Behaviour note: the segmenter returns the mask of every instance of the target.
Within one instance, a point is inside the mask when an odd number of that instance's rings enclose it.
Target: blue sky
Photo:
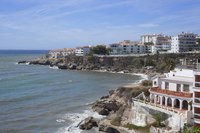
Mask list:
[[[73,47],[90,44],[94,45],[99,44],[107,44],[124,40],[139,40],[140,35],[152,33],[162,33],[171,35],[175,35],[183,31],[189,32],[200,33],[200,0],[0,0],[0,49],[52,49],[68,47]]]

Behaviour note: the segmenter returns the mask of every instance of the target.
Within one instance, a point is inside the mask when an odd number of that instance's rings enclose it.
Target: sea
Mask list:
[[[126,84],[139,82],[143,77],[136,75],[113,73],[87,71],[65,70],[60,70],[54,67],[52,68],[48,66],[19,64],[16,62],[23,60],[29,60],[44,56],[49,51],[37,50],[0,50],[0,133],[94,133],[99,132],[94,129],[89,131],[81,131],[77,126],[83,119],[89,116],[92,116],[96,118],[101,118],[104,116],[101,116],[91,110],[91,103],[97,100],[101,97],[108,94],[109,91]]]

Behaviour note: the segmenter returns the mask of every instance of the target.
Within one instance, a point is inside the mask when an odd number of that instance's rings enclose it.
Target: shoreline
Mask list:
[[[120,98],[120,92],[122,88],[127,88],[128,90],[133,89],[134,91],[134,87],[139,86],[142,82],[143,81],[148,79],[149,75],[142,73],[135,73],[120,71],[119,72],[107,70],[90,70],[80,69],[82,70],[74,69],[62,69],[55,65],[45,65],[43,66],[47,66],[51,69],[71,70],[82,71],[88,71],[99,72],[108,73],[123,74],[134,75],[139,76],[139,79],[134,82],[124,84],[115,88],[110,89],[112,90],[105,92],[109,95],[99,97],[89,104],[86,103],[88,107],[92,110],[94,114],[98,114],[98,115],[103,117],[101,118],[95,118],[92,114],[92,116],[89,115],[88,117],[93,117],[98,120],[98,125],[100,125],[96,128],[100,130],[96,133],[101,133],[103,130],[104,132],[108,129],[105,128],[108,127],[113,128],[113,130],[118,130],[122,133],[126,131],[129,133],[129,132],[128,128],[124,128],[121,124],[121,126],[116,126],[112,125],[110,119],[109,121],[110,114],[115,115],[117,115],[117,113],[120,109],[122,106],[126,111],[127,107],[126,106],[128,105],[127,98],[126,96],[122,94],[122,98]],[[76,123],[73,123],[66,128],[68,128],[67,131],[69,132],[73,132],[73,130],[77,131],[84,132],[84,130],[79,129],[82,124],[84,124],[84,123],[87,118],[84,118],[78,122],[78,126]],[[115,111],[110,111],[103,115],[104,114],[102,114],[94,108],[95,104],[98,106],[95,108],[99,108],[101,110],[106,108],[103,107],[110,107],[114,109]],[[23,62],[25,63],[18,63],[16,64],[33,65],[44,65],[42,64],[32,64],[28,62]],[[104,125],[105,129],[100,129],[102,125],[103,127]],[[101,108],[101,104],[106,105],[102,107]],[[62,122],[62,120],[58,120],[57,122]],[[115,105],[118,109],[116,110],[115,109]],[[94,130],[93,126],[92,128],[92,132]],[[132,132],[130,129],[130,133]],[[124,115],[122,114],[121,114],[122,116]]]

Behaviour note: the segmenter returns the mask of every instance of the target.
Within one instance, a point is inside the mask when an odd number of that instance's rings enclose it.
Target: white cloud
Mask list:
[[[158,27],[160,25],[151,23],[146,23],[144,24],[139,24],[139,27],[145,28],[149,28]]]

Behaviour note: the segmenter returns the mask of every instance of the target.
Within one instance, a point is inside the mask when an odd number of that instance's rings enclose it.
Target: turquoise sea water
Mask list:
[[[89,102],[90,103],[98,99],[102,96],[108,94],[109,89],[114,89],[123,84],[136,82],[142,78],[137,76],[96,72],[80,71],[73,71],[52,69],[47,66],[31,65],[17,65],[16,62],[20,60],[36,58],[44,55],[48,51],[0,51],[0,133],[77,133],[81,132],[76,126],[82,119],[90,115],[97,117],[101,117],[90,110]]]

